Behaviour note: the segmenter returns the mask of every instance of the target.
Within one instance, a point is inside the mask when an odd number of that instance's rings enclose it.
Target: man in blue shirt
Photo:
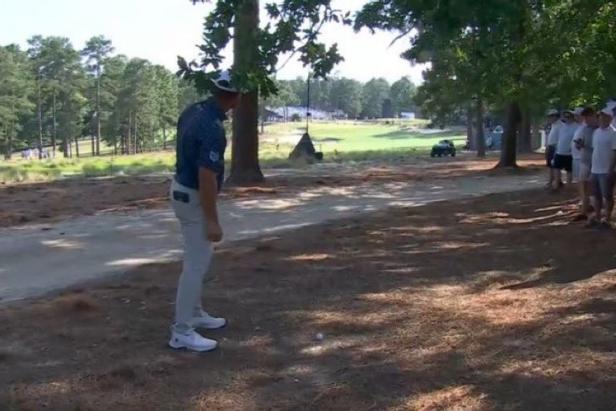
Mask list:
[[[171,328],[170,347],[177,349],[183,348],[200,352],[211,351],[217,347],[217,342],[199,335],[195,329],[217,329],[226,326],[226,319],[213,317],[201,308],[202,283],[209,269],[213,254],[212,244],[222,240],[223,232],[219,222],[217,208],[217,197],[224,179],[224,154],[227,143],[223,123],[226,119],[226,113],[238,105],[240,92],[232,86],[229,72],[225,71],[213,81],[212,98],[189,106],[179,118],[177,132],[177,154],[176,173],[170,189],[170,194],[173,210],[180,223],[184,246],[183,268],[179,281],[176,299],[175,320]]]

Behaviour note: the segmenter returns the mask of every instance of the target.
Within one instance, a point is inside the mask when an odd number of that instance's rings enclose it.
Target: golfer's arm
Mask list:
[[[199,170],[199,192],[202,209],[207,221],[209,222],[218,223],[217,202],[218,193],[217,178],[215,172],[206,168],[201,167]]]

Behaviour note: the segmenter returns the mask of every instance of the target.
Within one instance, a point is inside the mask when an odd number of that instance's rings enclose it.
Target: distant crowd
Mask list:
[[[552,109],[547,113],[549,129],[546,145],[546,164],[549,169],[548,189],[558,192],[564,185],[562,176],[565,171],[567,184],[575,183],[578,187],[580,198],[580,211],[574,220],[585,221],[588,228],[610,229],[614,204],[614,191],[616,167],[616,101],[609,101],[605,107],[598,111],[590,107],[582,107],[561,112]]]
[[[37,148],[32,149],[32,147],[21,152],[21,155],[22,159],[27,160],[33,160],[41,158],[42,159],[46,159],[51,158],[49,151],[45,149],[40,150]]]

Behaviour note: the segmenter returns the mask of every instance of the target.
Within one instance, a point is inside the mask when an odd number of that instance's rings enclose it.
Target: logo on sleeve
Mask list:
[[[220,156],[218,152],[212,151],[210,151],[209,156],[209,158],[211,161],[216,163],[217,162],[220,160]]]

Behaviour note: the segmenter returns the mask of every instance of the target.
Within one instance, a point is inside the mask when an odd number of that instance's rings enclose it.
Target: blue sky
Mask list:
[[[199,56],[195,45],[201,42],[202,20],[211,6],[201,5],[193,6],[189,0],[1,0],[0,23],[0,44],[16,43],[25,47],[27,39],[35,34],[64,36],[70,38],[76,48],[81,48],[87,39],[93,35],[103,34],[112,40],[117,52],[132,57],[146,58],[157,64],[162,64],[174,70],[177,54],[190,59]],[[340,50],[346,61],[335,68],[336,74],[364,81],[381,76],[393,81],[403,76],[410,76],[416,84],[421,81],[422,67],[413,67],[399,57],[407,43],[403,40],[388,48],[394,35],[390,33],[380,33],[372,35],[366,31],[358,34],[347,28],[339,26],[329,26],[323,33],[323,40],[327,43],[338,42]],[[279,78],[292,78],[305,75],[306,71],[299,62],[293,61],[279,73]],[[336,7],[347,10],[357,10],[365,0],[333,0]]]

